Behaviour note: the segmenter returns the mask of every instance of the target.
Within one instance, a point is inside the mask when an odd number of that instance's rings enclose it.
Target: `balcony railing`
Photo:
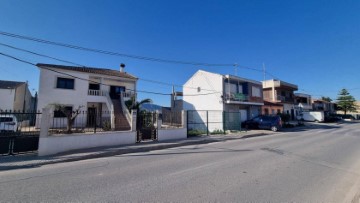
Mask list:
[[[89,89],[88,91],[88,95],[93,96],[106,96],[106,92],[101,90],[95,90]]]
[[[226,93],[225,96],[225,100],[234,101],[242,101],[246,102],[249,101],[249,96],[245,94],[237,93]]]
[[[136,93],[135,93],[131,91],[127,91],[125,92],[121,92],[121,96],[126,99],[129,98],[135,97],[136,99]]]
[[[263,98],[259,97],[250,96],[246,94],[238,93],[226,93],[225,96],[225,101],[246,102],[263,103]]]
[[[302,103],[296,103],[294,104],[298,107],[301,107],[303,109],[308,109],[308,110],[313,108],[314,107],[310,104]]]
[[[277,101],[284,102],[292,102],[293,104],[294,100],[293,98],[292,98],[279,95],[276,96],[277,100]]]

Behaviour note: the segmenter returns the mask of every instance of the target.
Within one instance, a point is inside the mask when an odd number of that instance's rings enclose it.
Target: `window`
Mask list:
[[[57,110],[55,111],[54,112],[54,118],[63,118],[67,117],[64,113],[63,111]],[[72,112],[72,106],[69,106],[65,107],[65,112],[70,113]]]
[[[58,77],[57,79],[57,83],[56,88],[67,89],[74,89],[74,79],[66,78],[62,78]]]
[[[258,87],[254,87],[253,85],[252,90],[252,96],[255,97],[261,97],[261,95],[260,88]]]

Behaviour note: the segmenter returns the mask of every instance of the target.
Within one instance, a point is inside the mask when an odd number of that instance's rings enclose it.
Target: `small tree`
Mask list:
[[[328,102],[332,102],[332,99],[330,97],[326,97],[322,96],[321,99],[322,100]]]
[[[347,113],[348,112],[357,112],[356,109],[355,98],[351,95],[350,94],[346,89],[341,89],[339,93],[337,99],[337,103],[336,103],[339,110],[343,111],[345,116]]]
[[[59,104],[53,104],[54,107],[56,111],[60,111],[61,112],[66,116],[67,120],[67,124],[66,133],[72,133],[72,127],[76,118],[80,113],[81,112],[80,109],[84,106],[80,106],[76,109],[72,111],[68,110],[65,105]]]

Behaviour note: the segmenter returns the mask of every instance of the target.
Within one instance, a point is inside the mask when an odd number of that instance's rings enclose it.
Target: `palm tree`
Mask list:
[[[135,97],[132,97],[131,99],[125,102],[125,104],[130,112],[133,108],[134,109],[138,112],[139,111],[142,104],[148,103],[152,103],[152,100],[148,98],[146,99],[141,100],[140,102],[136,101],[135,102]]]

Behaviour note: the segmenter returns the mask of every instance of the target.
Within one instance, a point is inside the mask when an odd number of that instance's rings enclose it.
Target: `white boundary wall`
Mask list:
[[[158,141],[175,140],[183,139],[187,139],[187,129],[185,128],[179,128],[161,129],[162,128],[158,129]]]
[[[40,156],[51,155],[72,150],[83,149],[98,147],[110,146],[121,145],[136,144],[136,132],[126,131],[128,132],[117,132],[90,134],[86,134],[58,135],[54,136],[40,137],[39,141],[39,145],[38,154]]]

